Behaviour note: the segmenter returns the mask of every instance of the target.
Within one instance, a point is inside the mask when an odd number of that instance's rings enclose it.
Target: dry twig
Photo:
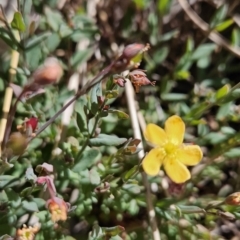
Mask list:
[[[134,134],[134,138],[136,138],[142,140],[141,132],[140,130],[137,111],[135,102],[134,98],[135,94],[132,86],[130,82],[131,81],[127,81],[126,86],[126,95],[130,116],[133,130]],[[150,189],[150,186],[147,179],[147,176],[143,171],[142,176],[143,184],[144,184],[146,191],[146,198],[147,204],[148,214],[150,225],[152,232],[153,240],[159,240],[161,239],[159,230],[157,224],[156,215],[152,201]],[[143,150],[138,153],[139,162],[144,156],[144,150]],[[141,142],[138,146],[143,149],[143,145],[141,140]]]
[[[188,16],[208,37],[210,39],[218,45],[225,48],[225,49],[229,51],[236,56],[240,58],[240,48],[231,46],[231,45],[222,35],[215,31],[211,29],[207,23],[201,19],[191,7],[187,1],[188,0],[178,0],[179,3],[185,12]]]

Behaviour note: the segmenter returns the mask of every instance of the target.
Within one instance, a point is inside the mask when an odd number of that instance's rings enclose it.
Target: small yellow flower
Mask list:
[[[183,143],[185,128],[185,124],[179,116],[174,115],[166,120],[165,124],[165,129],[163,129],[154,124],[148,124],[146,130],[144,134],[146,140],[155,147],[144,157],[142,165],[144,170],[148,175],[154,176],[157,175],[159,171],[161,166],[163,165],[167,174],[173,182],[178,183],[183,183],[188,180],[191,176],[189,171],[185,165],[192,166],[198,164],[202,158],[203,155],[201,149],[198,145],[184,145]]]
[[[39,227],[37,226],[32,227],[28,227],[25,225],[24,224],[22,229],[18,229],[16,235],[16,239],[19,240],[33,240],[35,238],[35,234],[39,231]]]

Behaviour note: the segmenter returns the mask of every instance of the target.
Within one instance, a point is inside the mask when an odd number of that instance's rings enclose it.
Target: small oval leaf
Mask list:
[[[93,146],[117,146],[122,144],[128,140],[125,138],[119,138],[116,136],[104,134],[99,134],[97,138],[93,138],[89,140],[90,144]]]

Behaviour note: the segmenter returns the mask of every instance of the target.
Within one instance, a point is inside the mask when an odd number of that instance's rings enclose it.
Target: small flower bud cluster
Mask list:
[[[134,70],[129,73],[129,78],[132,83],[134,87],[136,92],[139,92],[139,88],[142,86],[149,85],[155,86],[155,83],[157,82],[153,81],[151,82],[147,77],[147,76],[144,70],[138,69],[136,70]]]

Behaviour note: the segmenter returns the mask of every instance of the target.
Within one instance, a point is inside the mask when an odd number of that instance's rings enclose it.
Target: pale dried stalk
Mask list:
[[[6,129],[8,114],[10,110],[12,99],[13,91],[11,87],[7,87],[5,91],[4,101],[2,111],[3,116],[2,117],[0,124],[0,158],[2,155],[2,147],[1,147],[4,136],[5,131]],[[16,75],[16,69],[18,65],[19,59],[19,52],[15,50],[12,50],[12,54],[11,59],[9,73],[9,83],[13,82],[14,79]],[[15,31],[15,37],[19,42],[20,40],[20,36],[18,31]]]
[[[78,70],[72,74],[72,75],[69,80],[68,87],[69,90],[74,90],[75,93],[77,93],[79,87],[80,81],[81,80],[82,87],[86,82],[86,77],[87,63],[83,63],[78,66]],[[71,119],[71,117],[74,111],[75,102],[74,102],[63,112],[62,117],[62,130],[60,140],[61,142],[65,140],[66,132]],[[89,0],[87,3],[87,13],[95,22],[97,2],[100,0]],[[76,49],[77,50],[83,50],[89,47],[89,40],[87,39],[81,39],[78,43]],[[71,101],[73,97],[68,98],[66,101],[64,105],[65,105],[70,101]]]
[[[178,0],[179,3],[185,12],[192,21],[206,34],[209,39],[210,39],[218,45],[223,47],[227,50],[234,54],[236,56],[240,58],[240,48],[235,46],[236,47],[231,46],[231,45],[222,35],[215,31],[210,29],[209,25],[199,17],[186,0]]]
[[[135,98],[134,100],[135,93],[130,81],[127,81],[125,89],[128,107],[131,120],[131,122],[134,134],[134,138],[140,139],[141,142],[138,147],[143,149],[142,138],[138,119],[138,115],[136,107]],[[147,179],[147,175],[143,172],[142,174],[142,178],[144,186],[146,190],[146,198],[147,206],[149,221],[152,233],[153,240],[161,240],[160,233],[159,229],[158,229],[155,210],[152,201],[151,195],[150,186]],[[143,150],[138,153],[139,162],[144,156],[145,155],[144,150]]]

